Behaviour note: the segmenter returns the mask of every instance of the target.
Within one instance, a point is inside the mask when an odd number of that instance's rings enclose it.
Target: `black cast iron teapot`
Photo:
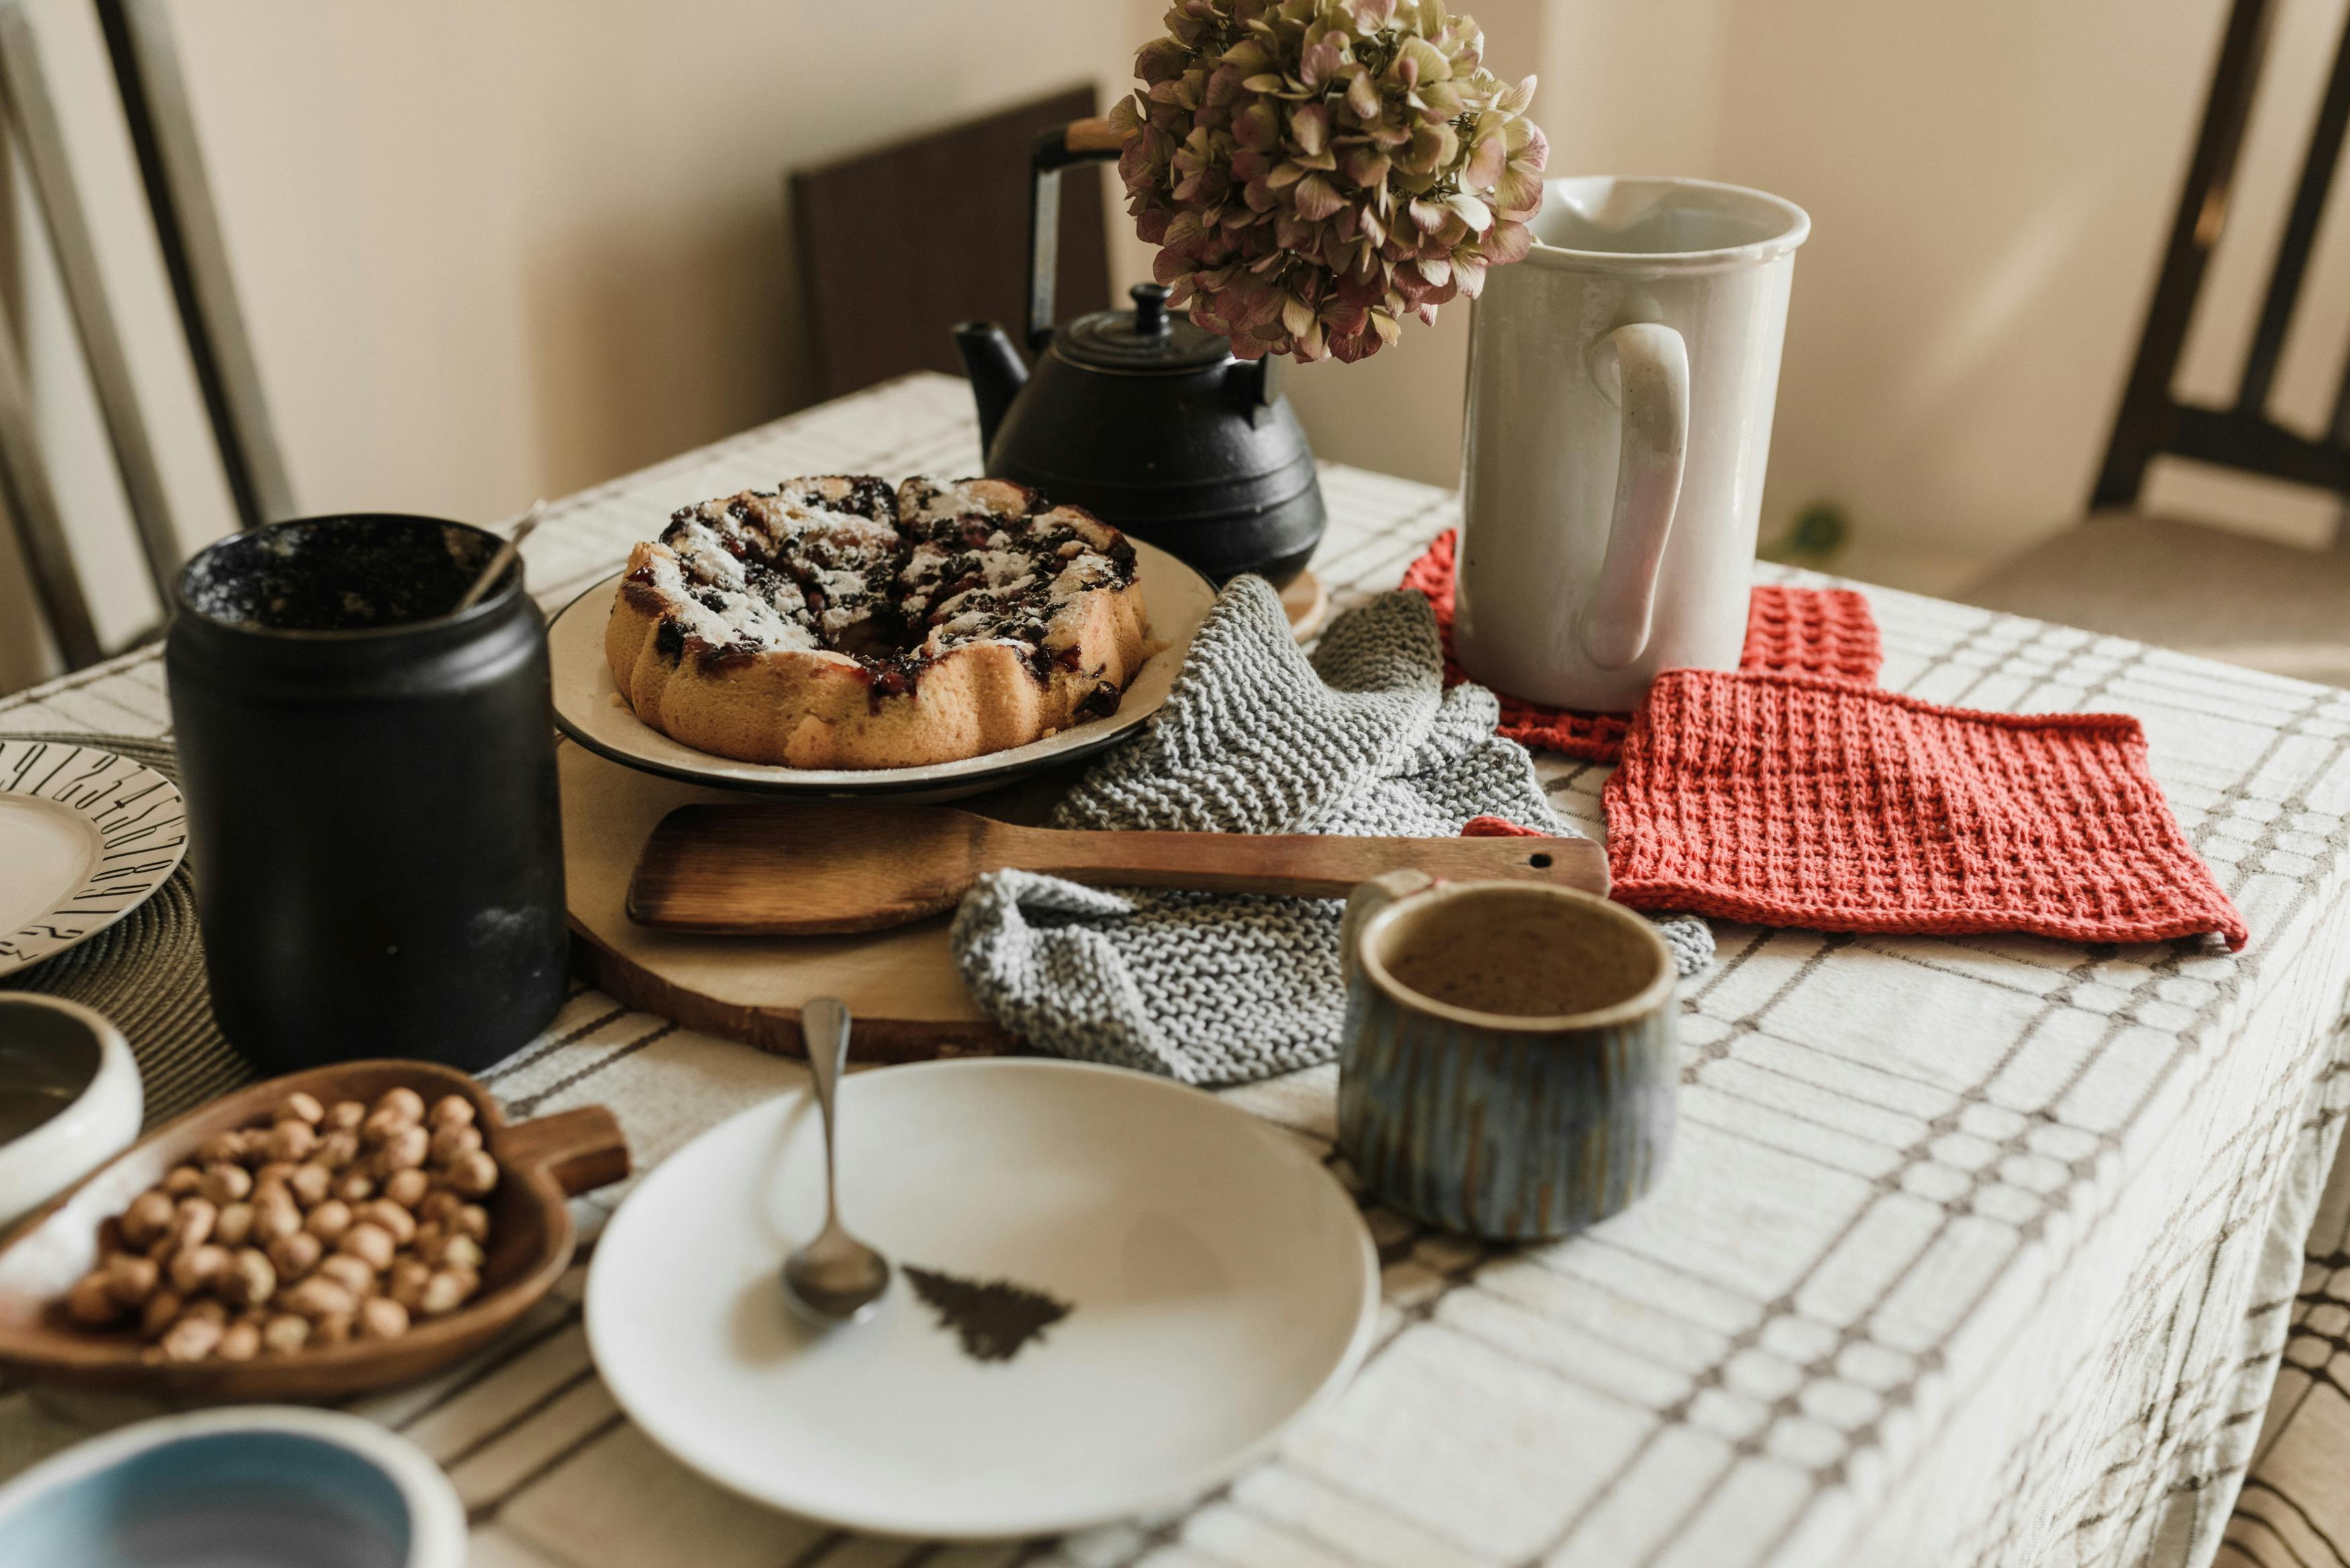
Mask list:
[[[1274,357],[1237,360],[1228,340],[1167,311],[1168,289],[1153,284],[1132,288],[1133,310],[1099,312],[1056,329],[1053,313],[1060,170],[1073,163],[1115,158],[1118,144],[1105,120],[1081,120],[1039,138],[1033,162],[1028,340],[1036,360],[1032,373],[1002,327],[992,322],[962,323],[954,334],[973,386],[987,475],[1031,485],[1053,501],[1082,506],[1126,532],[1168,550],[1220,583],[1252,571],[1282,587],[1302,570],[1323,534],[1326,517],[1312,456],[1299,423],[1274,383]]]

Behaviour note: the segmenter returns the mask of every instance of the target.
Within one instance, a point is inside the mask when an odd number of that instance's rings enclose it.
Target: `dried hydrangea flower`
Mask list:
[[[1479,294],[1487,268],[1521,259],[1532,244],[1528,225],[1540,205],[1547,141],[1526,115],[1535,78],[1507,86],[1482,65],[1482,34],[1471,18],[1450,15],[1441,0],[1179,0],[1164,19],[1169,32],[1137,52],[1139,88],[1109,116],[1128,139],[1118,164],[1139,237],[1161,246],[1153,273],[1199,325],[1231,336],[1236,356],[1357,360],[1397,340],[1407,313],[1431,323],[1440,303]]]

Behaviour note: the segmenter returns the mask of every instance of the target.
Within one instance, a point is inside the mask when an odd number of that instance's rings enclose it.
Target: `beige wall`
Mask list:
[[[1160,7],[1151,0],[879,0],[855,6],[801,0],[182,0],[174,15],[259,358],[304,506],[407,508],[490,519],[785,410],[801,394],[779,171],[1088,77],[1114,90]],[[1481,0],[1492,62],[1509,77],[1537,69],[1555,171],[1686,171],[1766,186],[1807,205],[1817,225],[1798,267],[1765,528],[1817,496],[1844,502],[1859,523],[1858,569],[1934,585],[2075,515],[2104,441],[2197,111],[2226,0]],[[36,0],[46,50],[70,88],[77,159],[109,192],[109,268],[138,319],[142,379],[158,396],[191,545],[225,526],[86,4]],[[1301,369],[1292,393],[1324,453],[1449,483],[1457,471],[1465,311],[1362,365]],[[2288,0],[2277,82],[2189,373],[2208,384],[2230,376],[2260,269],[2245,258],[2272,231],[2344,0]],[[59,317],[34,255],[18,292],[78,527],[119,631],[150,615]],[[2350,275],[2331,239],[2278,406],[2306,423],[2324,400],[2350,325]],[[11,567],[0,554],[0,690],[28,679],[35,656]],[[2255,510],[2282,528],[2320,528],[2332,511],[2298,497]],[[925,244],[919,192],[909,192],[905,243]],[[2241,510],[2172,477],[2163,493]],[[1115,255],[1128,277],[1148,264],[1128,235]]]
[[[1765,512],[1766,534],[1815,498],[1841,502],[1858,525],[1847,567],[1864,576],[1941,588],[2079,515],[2106,442],[2197,123],[2227,0],[1531,0],[1489,19],[1496,64],[1513,73],[1531,36],[1544,80],[1533,109],[1553,142],[1552,172],[1684,172],[1772,189],[1807,207],[1816,227],[1798,263]],[[2287,0],[2233,214],[2191,343],[2182,384],[2200,396],[2230,396],[2311,116],[2345,16],[2342,0]],[[1324,452],[1449,483],[1455,472],[1464,322],[1447,318],[1434,333],[1365,367],[1301,374],[1298,397]],[[2313,432],[2322,424],[2350,337],[2350,201],[2331,212],[2272,410]],[[2158,464],[2150,501],[2311,542],[2340,510],[2332,498]],[[1342,419],[1385,409],[1385,421]]]

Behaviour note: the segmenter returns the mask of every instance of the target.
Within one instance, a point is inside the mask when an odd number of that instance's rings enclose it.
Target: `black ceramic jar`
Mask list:
[[[422,517],[361,514],[294,521],[224,538],[191,560],[178,580],[166,661],[213,1008],[226,1038],[272,1072],[372,1056],[423,1057],[471,1070],[507,1055],[543,1028],[564,997],[567,945],[546,626],[515,565],[478,605],[452,613],[500,541],[479,528]]]

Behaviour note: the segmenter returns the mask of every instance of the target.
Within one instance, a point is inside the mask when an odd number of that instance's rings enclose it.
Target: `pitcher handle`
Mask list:
[[[1026,335],[1031,352],[1042,352],[1055,329],[1061,171],[1075,163],[1117,160],[1124,147],[1124,139],[1106,117],[1076,120],[1044,132],[1037,139],[1032,153],[1031,213],[1029,253],[1029,296]]]
[[[1674,328],[1659,323],[1638,323],[1616,328],[1590,350],[1589,368],[1600,389],[1621,411],[1620,457],[1610,533],[1596,592],[1582,618],[1581,641],[1595,666],[1607,670],[1621,670],[1641,656],[1648,644],[1657,582],[1683,482],[1689,424],[1689,367],[1685,341]]]

